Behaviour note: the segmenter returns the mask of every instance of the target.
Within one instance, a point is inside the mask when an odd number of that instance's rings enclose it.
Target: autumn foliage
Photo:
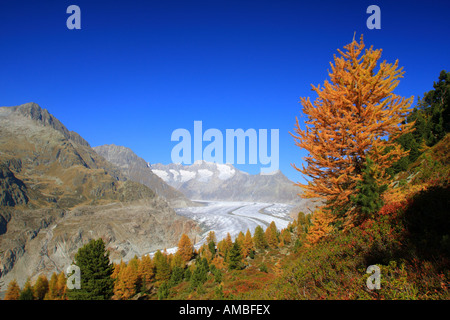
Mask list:
[[[183,261],[185,262],[189,261],[192,257],[193,253],[193,247],[191,242],[189,238],[186,234],[183,234],[180,239],[179,243],[178,244],[178,252],[180,255]]]
[[[4,300],[18,300],[20,296],[20,288],[16,280],[12,280],[8,285]]]
[[[45,275],[40,274],[32,286],[30,279],[27,280],[22,290],[14,278],[8,285],[4,299],[7,300],[67,300],[66,288],[66,277],[64,272],[58,273],[53,273],[49,281]]]
[[[385,184],[389,165],[405,152],[395,145],[393,137],[412,129],[399,123],[410,102],[391,93],[402,74],[396,65],[381,63],[376,73],[375,68],[382,50],[363,50],[362,38],[360,43],[353,41],[332,66],[331,83],[325,82],[324,88],[314,88],[319,96],[314,105],[307,99],[302,99],[309,126],[303,131],[297,122],[297,145],[305,147],[310,154],[307,158],[308,168],[298,169],[313,179],[306,187],[306,196],[323,197],[328,204],[309,215],[298,211],[297,218],[280,231],[273,222],[265,228],[259,224],[252,235],[249,229],[233,238],[230,233],[218,240],[213,230],[209,232],[202,246],[194,248],[188,236],[183,234],[178,243],[178,251],[174,254],[159,250],[152,255],[136,256],[127,262],[113,263],[112,277],[114,285],[113,299],[265,299],[407,299],[450,299],[450,196],[450,132],[422,152],[407,168]],[[15,279],[8,284],[5,300],[62,300],[72,298],[67,292],[65,274],[53,274],[49,280],[42,274],[33,282],[29,278],[21,289]],[[365,272],[369,265],[379,265],[382,276],[380,290],[369,290],[366,285],[369,275]],[[343,222],[355,221],[359,213],[359,222],[344,230],[339,229]],[[337,209],[344,212],[345,221],[335,213]],[[448,105],[441,106],[437,101],[435,106],[448,111]]]
[[[382,49],[365,49],[362,36],[359,43],[354,40],[344,47],[344,51],[338,50],[341,56],[335,56],[329,74],[330,81],[326,80],[323,86],[312,86],[312,90],[318,94],[317,99],[312,103],[309,98],[301,98],[303,113],[307,117],[304,130],[297,118],[293,135],[298,147],[307,150],[308,154],[305,158],[307,166],[294,167],[312,180],[307,185],[299,184],[305,190],[304,197],[321,197],[336,210],[341,210],[349,216],[352,211],[350,204],[351,196],[355,196],[357,183],[362,179],[362,172],[368,156],[374,161],[378,174],[377,179],[379,183],[385,182],[388,176],[386,170],[396,161],[407,154],[395,141],[401,134],[411,131],[411,124],[402,124],[414,98],[405,99],[393,93],[404,73],[398,66],[398,60],[393,65],[384,61],[380,63]]]
[[[334,228],[332,224],[335,219],[331,214],[326,211],[319,209],[313,215],[311,220],[312,224],[307,234],[306,239],[309,244],[315,244],[320,240],[328,236],[332,232]]]

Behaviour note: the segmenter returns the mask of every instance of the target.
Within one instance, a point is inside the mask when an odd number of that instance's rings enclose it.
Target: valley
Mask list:
[[[293,208],[311,208],[310,203],[298,197],[299,188],[278,170],[270,174],[250,175],[229,165],[200,161],[190,166],[151,164],[138,156],[129,148],[112,144],[93,147],[77,133],[70,130],[47,110],[34,103],[27,103],[19,106],[0,107],[0,280],[7,283],[14,279],[22,286],[29,277],[33,282],[41,273],[49,276],[54,272],[60,272],[66,268],[79,248],[93,239],[103,238],[113,261],[128,261],[135,256],[141,256],[159,249],[171,248],[175,250],[182,233],[188,235],[198,247],[202,244],[208,232],[214,230],[218,240],[225,238],[229,232],[233,239],[241,232],[253,231],[258,224],[265,229],[273,220],[279,229],[285,228],[291,219],[289,215]],[[190,199],[204,199],[196,202]]]
[[[204,244],[207,235],[209,231],[214,231],[218,241],[224,239],[229,232],[232,239],[236,238],[240,232],[246,233],[247,229],[253,233],[258,224],[265,230],[273,220],[279,230],[287,227],[292,220],[289,214],[294,206],[289,204],[277,203],[248,202],[232,201],[204,201],[198,200],[203,206],[179,208],[175,210],[178,215],[194,220],[200,227],[202,231],[200,238],[194,245],[197,248]],[[175,252],[176,248],[167,249],[168,252]]]

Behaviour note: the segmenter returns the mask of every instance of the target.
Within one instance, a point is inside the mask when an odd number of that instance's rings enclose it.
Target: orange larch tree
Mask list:
[[[241,231],[240,231],[235,241],[237,241],[240,247],[241,245],[241,248],[244,242],[245,238],[245,237],[244,233]]]
[[[306,236],[307,244],[315,244],[320,240],[330,235],[334,228],[332,224],[335,218],[329,212],[319,209],[312,215],[311,220],[312,224],[308,231]]]
[[[178,252],[184,262],[187,262],[192,258],[193,254],[193,246],[189,238],[186,234],[182,234],[178,244]]]
[[[8,285],[7,290],[5,295],[4,300],[18,300],[20,295],[20,288],[16,280],[14,278]]]
[[[155,270],[151,257],[148,255],[144,255],[141,259],[139,266],[138,272],[138,276],[141,278],[142,284],[145,287],[149,285],[154,279],[155,274]]]
[[[49,286],[48,293],[46,299],[47,300],[56,300],[58,299],[57,294],[57,283],[58,275],[55,273],[57,272],[53,272],[49,281]]]
[[[242,254],[244,258],[246,258],[250,252],[254,250],[253,238],[249,229],[247,229],[242,247]]]
[[[131,264],[129,264],[125,267],[121,267],[119,274],[114,287],[114,298],[122,300],[127,300],[133,297],[136,293],[136,287],[138,276],[135,267]]]
[[[66,284],[67,280],[64,271],[61,271],[58,276],[56,284],[56,295],[58,298],[58,300],[66,300],[67,298],[67,288]]]
[[[208,243],[212,242],[216,243],[217,240],[216,237],[215,233],[212,229],[208,234],[206,239],[206,243]]]
[[[126,264],[121,258],[120,263],[116,264],[114,264],[113,272],[111,276],[113,279],[117,279],[121,270],[123,270],[126,266]]]
[[[290,233],[288,229],[284,229],[281,231],[280,238],[280,244],[282,241],[283,245],[286,245],[290,243],[291,241],[291,231]]]
[[[279,242],[277,233],[277,229],[276,225],[274,221],[272,221],[265,231],[265,235],[267,243],[271,248],[275,248],[277,247]]]
[[[233,244],[230,233],[227,233],[226,237],[220,241],[219,242],[217,245],[218,252],[221,256],[225,258],[226,257],[228,252],[231,248]]]
[[[344,47],[344,51],[338,50],[340,56],[334,56],[334,64],[330,63],[329,81],[325,81],[323,86],[311,86],[318,96],[313,104],[309,98],[301,98],[302,110],[306,117],[305,128],[302,129],[297,117],[293,135],[297,146],[306,150],[308,154],[304,159],[307,164],[306,168],[302,163],[302,168],[294,167],[309,178],[309,182],[305,184],[298,183],[305,191],[302,197],[324,199],[328,207],[332,207],[350,221],[355,212],[351,205],[351,196],[355,194],[357,182],[361,180],[363,169],[368,156],[375,162],[380,184],[389,178],[386,170],[396,161],[407,154],[395,141],[401,134],[411,131],[412,124],[403,124],[414,97],[406,99],[393,93],[404,73],[398,66],[398,60],[393,65],[385,61],[378,63],[381,57],[382,49],[365,49],[362,35],[359,43],[354,40]]]
[[[33,291],[35,295],[37,300],[43,300],[46,295],[47,295],[49,287],[49,283],[47,277],[44,275],[46,274],[40,274],[37,279],[34,285],[33,286]]]

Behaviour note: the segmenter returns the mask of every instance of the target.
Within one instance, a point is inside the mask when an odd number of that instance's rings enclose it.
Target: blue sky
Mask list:
[[[327,77],[330,62],[338,49],[351,42],[354,32],[364,35],[366,45],[384,49],[382,59],[392,63],[397,59],[406,72],[395,93],[405,96],[419,96],[431,89],[441,70],[449,70],[450,44],[449,1],[425,1],[244,1],[218,0],[198,1],[149,0],[108,1],[56,0],[26,1],[17,0],[0,2],[0,106],[11,106],[33,101],[47,109],[71,130],[77,131],[93,146],[112,143],[126,146],[151,163],[171,163],[171,149],[177,144],[169,139],[176,128],[184,128],[193,132],[194,120],[202,120],[204,130],[215,127],[225,133],[225,129],[280,129],[280,168],[292,181],[303,181],[302,177],[291,167],[291,163],[300,164],[305,153],[297,148],[288,132],[293,130],[296,116],[301,116],[300,96],[315,97],[309,84],[322,84]],[[67,6],[77,4],[81,10],[81,30],[69,30],[66,26]],[[381,10],[381,30],[369,30],[366,26],[367,6],[377,4]],[[240,169],[253,173],[259,173],[259,165],[236,165]]]

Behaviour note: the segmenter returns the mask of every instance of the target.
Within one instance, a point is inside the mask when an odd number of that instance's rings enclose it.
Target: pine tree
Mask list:
[[[74,300],[106,300],[111,298],[113,294],[114,280],[111,276],[113,272],[113,266],[110,262],[109,257],[109,252],[105,249],[105,245],[102,239],[92,240],[87,244],[80,248],[75,256],[75,264],[80,268],[81,278],[81,289],[76,289],[68,290],[69,299]]]
[[[223,239],[219,241],[217,245],[217,252],[219,256],[224,257],[225,257],[225,251],[226,253],[225,245],[226,247],[225,240],[226,239]]]
[[[308,166],[296,169],[311,179],[306,185],[297,184],[305,189],[304,197],[313,198],[319,197],[325,200],[329,208],[333,208],[335,213],[344,218],[349,226],[354,215],[351,206],[351,196],[357,192],[356,185],[362,178],[362,171],[368,155],[373,160],[377,167],[379,183],[383,184],[389,177],[387,170],[396,161],[407,154],[395,140],[402,135],[411,131],[411,124],[403,124],[414,97],[406,99],[393,93],[404,73],[398,66],[398,60],[393,65],[385,62],[378,63],[382,50],[368,49],[364,51],[365,47],[362,36],[360,42],[354,40],[344,48],[346,52],[339,50],[340,56],[335,56],[329,75],[330,81],[325,81],[324,86],[311,86],[318,96],[313,105],[309,98],[300,98],[306,118],[306,128],[302,129],[297,118],[293,136],[298,147],[307,150],[308,156],[304,158]]]
[[[228,265],[230,270],[238,269],[239,270],[243,268],[244,267],[242,259],[241,251],[241,247],[237,241],[235,241],[229,251],[228,256]]]
[[[263,228],[259,225],[255,228],[255,229],[253,241],[256,249],[261,250],[266,248],[267,247],[267,243],[265,235]]]
[[[193,247],[191,242],[189,238],[186,234],[182,234],[182,235],[178,243],[178,251],[177,251],[180,255],[182,259],[185,263],[192,259],[193,253]]]
[[[164,281],[160,286],[158,289],[157,294],[158,299],[161,300],[166,299],[170,294],[170,284],[167,282],[169,281]]]
[[[169,285],[171,286],[175,286],[182,282],[182,281],[184,277],[184,272],[185,272],[183,268],[179,266],[175,266],[172,270],[171,276],[169,281]]]
[[[34,294],[31,283],[30,279],[28,278],[25,283],[24,287],[20,293],[19,298],[19,300],[34,300]]]
[[[5,294],[4,300],[19,300],[20,294],[20,288],[16,280],[14,278],[8,285],[7,290]]]
[[[173,256],[170,262],[170,266],[172,270],[175,267],[179,267],[184,269],[185,265],[186,265],[186,261],[183,259],[181,254],[179,253],[181,252],[176,252]]]
[[[155,268],[155,280],[158,281],[165,281],[169,280],[170,276],[170,265],[168,262],[167,255],[163,254],[159,249],[155,254],[153,258],[153,260]]]
[[[192,288],[196,288],[202,284],[207,281],[207,275],[209,271],[209,266],[207,260],[204,258],[202,258],[196,262],[196,264],[195,268],[190,277],[191,286]]]
[[[307,223],[305,214],[303,212],[299,212],[297,221],[296,232],[297,238],[302,238],[302,236],[306,233],[307,233],[309,226],[309,224]]]
[[[208,246],[208,248],[213,258],[215,256],[216,252],[216,243],[217,241],[216,236],[214,231],[210,231],[208,234],[207,239],[206,237],[206,242]]]
[[[419,103],[427,118],[428,133],[426,143],[429,146],[433,146],[443,138],[450,130],[450,73],[443,70],[439,74],[438,82],[434,82],[433,89],[426,93],[423,98]]]
[[[386,190],[387,186],[385,185],[380,186],[377,182],[376,175],[377,174],[374,168],[374,163],[369,157],[366,162],[365,167],[363,170],[362,180],[358,182],[356,188],[358,192],[355,196],[352,196],[352,200],[354,204],[357,208],[356,209],[360,214],[361,219],[368,218],[373,218],[375,213],[379,211],[383,205],[382,193]]]
[[[302,226],[306,226],[308,225],[308,221],[307,217],[304,212],[300,211],[297,216],[297,227],[298,225]],[[305,231],[307,230],[302,230]]]
[[[185,281],[190,281],[192,274],[191,268],[189,267],[187,267],[184,273],[184,278],[187,280]]]
[[[412,124],[415,130],[398,138],[396,142],[400,143],[405,150],[409,150],[409,155],[402,158],[393,165],[392,171],[392,175],[401,171],[405,171],[411,163],[415,162],[422,153],[421,146],[424,144],[429,147],[433,146],[443,138],[450,130],[450,72],[442,70],[439,76],[438,81],[433,84],[434,89],[425,93],[423,98],[418,101],[417,105],[407,117],[407,123]]]
[[[212,258],[215,256],[216,252],[216,246],[214,241],[210,241],[209,243],[208,241],[208,250],[210,251]]]

